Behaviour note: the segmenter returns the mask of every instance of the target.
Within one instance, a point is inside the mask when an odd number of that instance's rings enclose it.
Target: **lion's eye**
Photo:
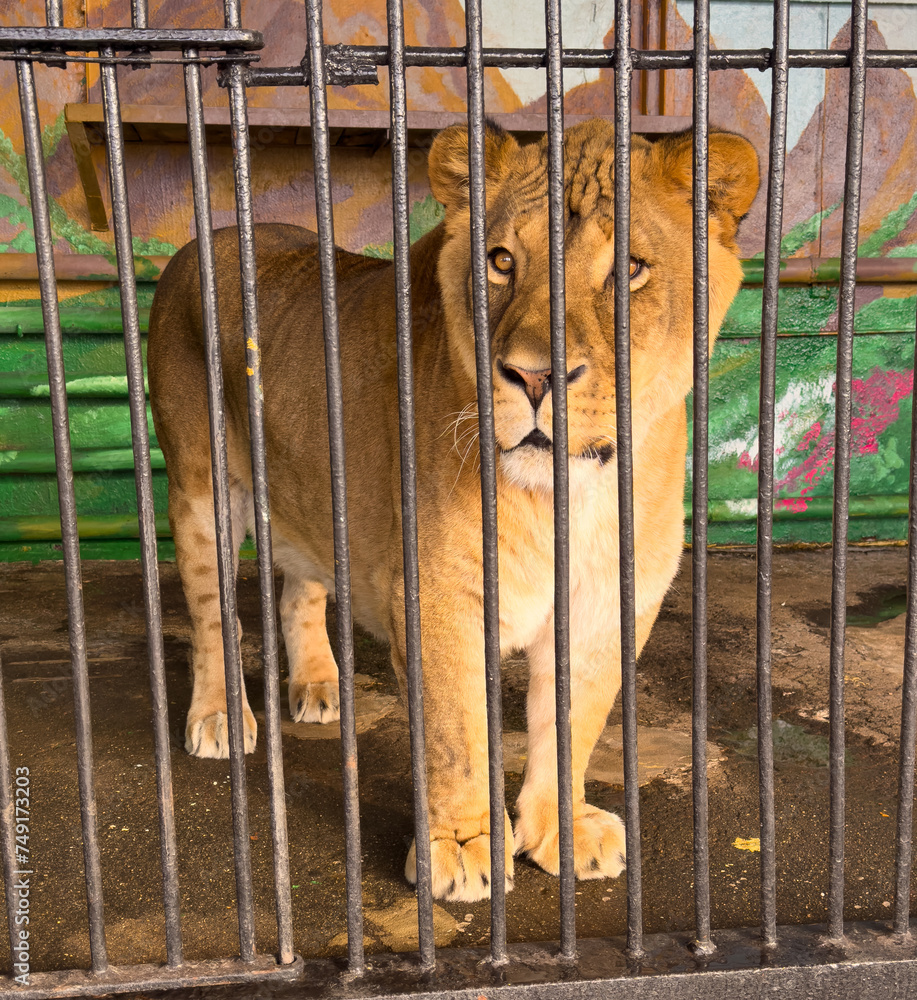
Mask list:
[[[635,291],[642,287],[648,279],[650,274],[650,269],[648,265],[639,259],[631,257],[629,263],[629,282],[631,292]],[[606,279],[606,286],[609,290],[613,290],[615,281],[615,274],[614,267],[612,267]]]
[[[515,267],[515,260],[512,254],[506,248],[498,247],[490,251],[489,255],[489,260],[492,268],[502,275],[508,275],[512,273]]]

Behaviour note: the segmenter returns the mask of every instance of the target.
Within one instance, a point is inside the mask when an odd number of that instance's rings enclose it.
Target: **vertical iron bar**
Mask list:
[[[319,246],[325,350],[334,532],[335,592],[337,623],[346,856],[348,951],[350,972],[363,972],[364,964],[357,750],[354,708],[354,654],[352,624],[350,562],[346,488],[346,466],[333,216],[321,0],[306,0],[307,24],[311,79],[309,90],[313,149],[315,198]]]
[[[265,739],[270,795],[271,824],[279,962],[287,965],[293,961],[291,882],[281,735],[281,717],[277,622],[264,423],[264,404],[261,364],[261,339],[257,294],[257,273],[254,237],[254,217],[251,182],[251,158],[244,65],[234,64],[227,69],[234,156],[234,177],[239,239],[243,324],[246,357],[249,418],[256,542],[262,615],[262,647],[265,701]],[[224,0],[224,19],[227,28],[241,28],[240,0]]]
[[[630,364],[630,209],[632,53],[630,48],[631,18],[628,0],[615,0],[615,213],[614,240],[616,434],[618,477],[618,511],[621,630],[622,709],[625,798],[625,833],[627,864],[627,955],[633,959],[643,956],[642,881],[636,699],[635,572],[633,486],[633,457]]]
[[[562,958],[572,959],[576,957],[574,844],[573,831],[569,584],[569,491],[565,306],[564,114],[563,100],[562,27],[560,0],[546,0],[549,250],[550,259],[551,389],[553,404],[554,552],[555,680],[555,725],[557,754],[560,881],[560,941]]]
[[[91,720],[79,543],[77,528],[62,341],[52,244],[52,233],[44,169],[40,126],[32,65],[24,60],[17,62],[18,87],[37,255],[47,357],[68,608],[68,625],[72,664],[78,775],[92,966],[94,972],[104,972],[108,967],[94,781]]]
[[[148,0],[131,0],[131,19],[133,28],[144,29],[148,28]]]
[[[46,22],[48,27],[57,28],[61,28],[64,26],[63,21],[63,0],[45,0]]]
[[[281,718],[277,624],[263,410],[264,406],[261,366],[260,331],[258,314],[249,139],[247,123],[247,103],[243,66],[236,64],[229,67],[229,93],[233,140],[235,186],[239,235],[243,323],[248,381],[248,397],[256,544],[258,557],[262,620],[262,648],[265,700],[265,740],[270,793],[271,822],[279,957],[282,965],[294,961],[292,938],[292,913],[288,837],[280,724]]]
[[[913,406],[912,411],[908,533],[908,574],[906,624],[899,760],[899,784],[896,829],[896,862],[894,932],[903,937],[910,936],[911,875],[913,858],[913,827],[915,744],[917,736],[917,406]],[[917,339],[915,339],[915,371],[917,371]]]
[[[242,705],[242,668],[237,626],[237,603],[235,585],[235,554],[232,533],[220,337],[209,185],[199,64],[190,61],[184,68],[186,105],[192,170],[192,184],[198,252],[207,373],[212,471],[225,672],[234,841],[234,853],[240,950],[243,961],[253,961],[255,952],[252,881]],[[196,60],[199,51],[189,47],[184,53],[187,59]]]
[[[658,50],[663,49],[666,41],[664,36],[665,16],[665,0],[645,0],[645,16],[643,32],[643,47],[648,50]],[[649,115],[664,115],[664,75],[662,70],[644,71],[645,88],[644,107],[643,113]]]
[[[709,84],[709,0],[694,0],[693,121],[693,276],[694,280],[693,435],[691,552],[692,562],[693,695],[692,700],[692,757],[694,892],[696,935],[694,947],[697,954],[710,955],[716,949],[711,939],[707,762],[707,545],[709,378],[708,199]]]
[[[126,181],[121,109],[115,65],[102,63],[101,76],[109,174],[129,395],[141,553],[141,557],[153,717],[167,957],[169,967],[182,964],[182,948],[176,838],[170,758],[170,740],[166,686],[149,434],[128,195]],[[100,51],[103,58],[113,58],[111,48]]]
[[[788,94],[789,0],[774,0],[774,46],[766,219],[759,408],[759,451],[757,533],[757,705],[762,939],[766,949],[777,946],[776,902],[776,866],[771,665],[775,412],[776,356],[778,321],[780,258],[784,195]]]
[[[829,767],[830,813],[828,910],[828,939],[837,941],[843,938],[845,795],[844,665],[849,487],[851,432],[851,384],[857,252],[865,109],[866,75],[867,0],[852,0],[850,78],[845,186],[841,245],[841,267],[838,320],[835,432],[835,469],[833,519],[833,564],[831,610],[829,721]]]
[[[505,796],[502,743],[502,704],[500,662],[496,462],[489,308],[486,253],[485,134],[484,81],[481,0],[466,0],[467,102],[469,127],[469,178],[472,281],[472,304],[474,325],[478,410],[483,542],[484,639],[487,700],[491,841],[491,959],[496,965],[507,962],[505,904]]]
[[[417,525],[417,499],[410,255],[406,84],[404,58],[404,17],[403,0],[387,0],[391,118],[392,188],[394,235],[395,300],[396,307],[403,561],[405,604],[406,665],[411,753],[417,882],[419,952],[422,966],[431,968],[435,965],[431,849],[427,795],[427,779],[424,723]]]
[[[0,663],[0,858],[2,862],[8,930],[11,950],[11,963],[15,964],[15,953],[19,939],[16,918],[18,902],[14,887],[17,880],[17,874],[27,870],[30,874],[33,868],[30,860],[19,863],[16,856],[14,799],[13,792],[13,776],[10,760],[8,731],[3,684],[2,663]],[[26,857],[31,858],[31,850]]]

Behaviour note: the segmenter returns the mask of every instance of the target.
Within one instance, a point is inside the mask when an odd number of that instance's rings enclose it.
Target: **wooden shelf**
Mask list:
[[[91,157],[92,146],[104,144],[104,110],[100,103],[65,104],[65,122],[86,199],[92,230],[109,231],[109,225],[99,179]],[[184,106],[124,105],[122,109],[124,141],[161,144],[188,143],[186,112]],[[390,123],[389,112],[382,110],[331,109],[328,114],[331,143],[335,146],[376,150],[389,143]],[[253,108],[249,108],[249,133],[254,144],[266,140],[261,131],[268,130],[272,146],[311,146],[311,131],[308,109]],[[465,116],[459,112],[416,111],[407,113],[408,143],[417,148],[427,148],[436,132],[450,125],[465,122]],[[532,141],[546,131],[546,116],[540,112],[494,113],[490,118],[523,141]],[[226,145],[232,144],[229,107],[204,107],[204,118],[207,144]],[[685,117],[633,115],[633,132],[644,134],[659,134],[677,131],[690,126],[690,119]],[[588,115],[566,115],[566,126],[590,119]]]

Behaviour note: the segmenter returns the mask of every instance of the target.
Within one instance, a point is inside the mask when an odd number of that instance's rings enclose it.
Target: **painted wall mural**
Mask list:
[[[86,120],[84,149],[98,180],[103,217],[107,206],[105,150],[90,118],[100,99],[96,67],[71,63],[64,69],[39,67],[36,72],[64,319],[78,500],[87,555],[135,553],[134,493],[118,296],[111,234],[93,217],[76,164],[80,134],[72,122]],[[783,255],[812,279],[780,288],[776,538],[787,541],[828,541],[833,480],[836,283],[842,212],[848,71],[792,70]],[[851,539],[900,538],[905,530],[917,288],[917,71],[873,70],[869,74],[859,256],[884,260],[857,289]],[[0,61],[0,547],[0,559],[53,556],[59,535],[31,218],[13,67]],[[746,264],[746,283],[727,319],[711,370],[711,542],[754,541],[761,277],[766,184],[738,236]],[[194,235],[187,147],[175,122],[184,100],[177,66],[118,72],[126,119],[128,178],[144,320],[164,260]],[[350,114],[333,151],[336,238],[346,248],[382,257],[391,253],[390,159],[377,113],[387,111],[388,83],[383,67],[378,87],[334,88],[331,111]],[[301,88],[263,88],[251,92],[255,212],[258,221],[291,221],[314,228],[307,92]],[[711,74],[711,122],[751,138],[766,169],[771,75],[731,70]],[[242,22],[265,33],[264,65],[295,65],[303,56],[305,28],[302,0],[246,0]],[[721,48],[769,46],[772,7],[756,0],[711,0],[712,43]],[[849,43],[848,7],[841,3],[792,0],[791,47],[845,49]],[[463,45],[464,12],[461,0],[410,0],[406,4],[407,44]],[[385,0],[328,0],[324,27],[328,42],[384,43]],[[487,110],[500,115],[544,114],[544,72],[487,70]],[[543,45],[543,15],[537,3],[484,2],[485,45]],[[411,69],[408,78],[410,114],[464,114],[464,70]],[[564,4],[565,44],[576,47],[613,46],[612,4],[570,0]],[[868,47],[917,48],[917,2],[872,3]],[[613,72],[570,71],[565,78],[568,115],[613,114]],[[215,226],[234,223],[231,151],[215,122],[208,149]],[[151,0],[152,25],[220,26],[222,6],[217,0]],[[413,239],[440,221],[440,209],[428,192],[422,143],[409,155]],[[129,22],[129,0],[64,0],[66,25],[122,25]],[[663,117],[653,120],[658,131],[691,112],[691,71],[667,71],[659,80]],[[691,47],[691,4],[668,3],[665,16],[666,48]],[[43,24],[44,4],[26,0],[0,13],[3,23]],[[216,120],[228,103],[213,70],[205,71],[205,104]],[[158,471],[157,510],[166,513],[162,471]]]

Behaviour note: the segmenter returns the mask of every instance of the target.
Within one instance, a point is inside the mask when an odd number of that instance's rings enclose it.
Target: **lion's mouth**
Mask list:
[[[604,465],[615,456],[615,443],[607,442],[589,444],[585,449],[570,457],[588,460],[597,460],[600,466]],[[552,441],[541,430],[536,428],[530,432],[515,446],[507,451],[515,451],[524,447],[531,447],[541,451],[553,451]]]

